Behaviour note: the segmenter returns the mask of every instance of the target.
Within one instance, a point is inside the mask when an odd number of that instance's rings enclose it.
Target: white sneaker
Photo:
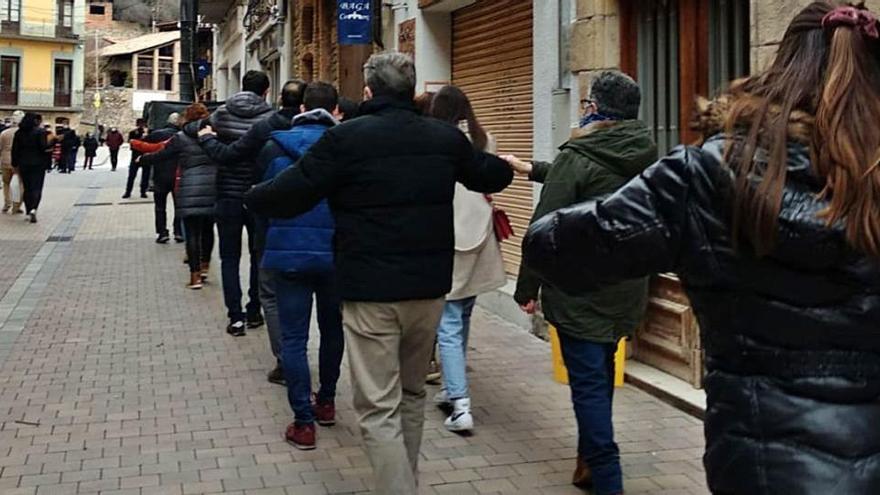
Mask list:
[[[453,413],[446,419],[444,424],[447,430],[454,432],[463,432],[473,430],[474,424],[470,408],[470,398],[463,398],[452,401],[453,405]]]
[[[446,389],[442,389],[438,392],[437,392],[433,398],[434,403],[439,406],[450,405],[450,401],[447,394]]]

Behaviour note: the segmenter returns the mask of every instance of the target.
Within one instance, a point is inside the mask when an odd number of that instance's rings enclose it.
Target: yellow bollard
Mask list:
[[[567,372],[562,355],[561,346],[556,328],[552,325],[549,325],[549,336],[551,344],[551,353],[554,379],[559,383],[568,385],[569,381]],[[615,353],[615,370],[614,383],[616,387],[621,387],[624,383],[626,355],[626,340],[621,338]]]

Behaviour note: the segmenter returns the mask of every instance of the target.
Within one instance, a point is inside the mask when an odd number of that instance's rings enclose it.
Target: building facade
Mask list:
[[[0,112],[7,113],[17,109],[41,113],[47,124],[60,124],[78,125],[83,105],[83,71],[84,59],[83,44],[85,3],[81,0],[1,0],[0,5]]]

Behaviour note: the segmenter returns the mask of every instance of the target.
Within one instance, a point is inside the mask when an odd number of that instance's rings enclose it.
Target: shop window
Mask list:
[[[635,0],[627,0],[621,4],[621,55],[623,69],[637,79],[642,89],[643,98],[641,116],[653,130],[661,155],[681,142],[690,143],[700,137],[688,127],[694,112],[694,102],[698,96],[712,96],[720,91],[732,80],[748,74],[749,64],[749,3],[736,0],[674,0],[646,3]]]
[[[5,105],[17,105],[19,92],[19,57],[5,57],[0,57],[0,104]]]
[[[54,105],[57,107],[70,107],[72,102],[72,61],[68,60],[56,60],[54,70]]]

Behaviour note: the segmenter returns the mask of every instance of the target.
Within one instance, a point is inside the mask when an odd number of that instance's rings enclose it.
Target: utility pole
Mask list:
[[[100,36],[100,32],[97,28],[95,31],[95,49],[94,53],[95,59],[95,91],[93,104],[95,112],[94,127],[95,125],[95,137],[100,140],[99,131],[99,116],[101,104],[102,104],[100,92],[100,45],[99,40]]]
[[[198,0],[180,0],[181,59],[179,63],[180,99],[186,102],[194,102],[196,98],[195,89],[194,59],[195,55],[196,32],[198,11]]]

